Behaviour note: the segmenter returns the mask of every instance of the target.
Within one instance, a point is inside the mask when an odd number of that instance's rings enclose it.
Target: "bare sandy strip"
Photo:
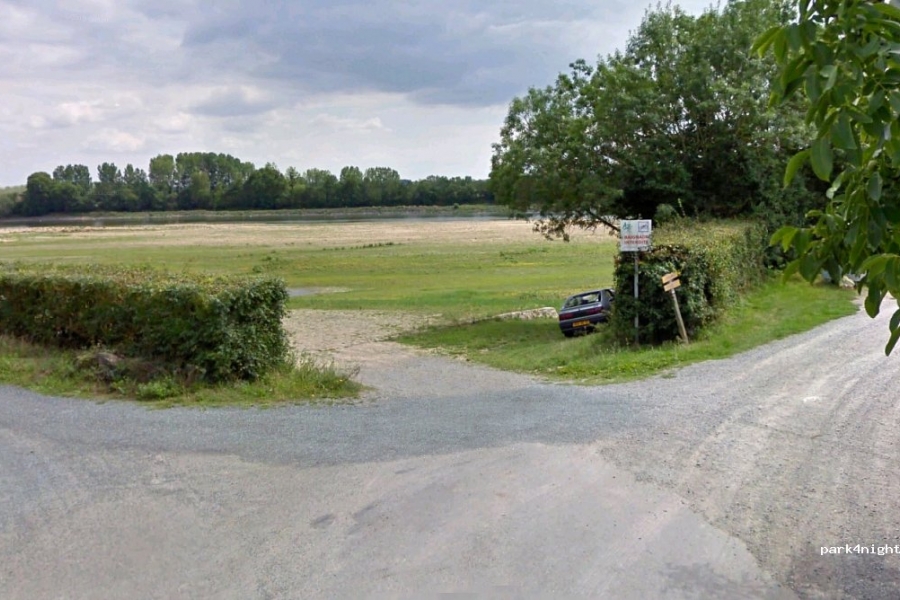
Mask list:
[[[54,240],[86,238],[99,242],[114,241],[133,246],[249,246],[286,247],[290,246],[323,247],[344,247],[362,244],[402,244],[423,242],[442,244],[480,244],[488,242],[533,242],[540,236],[533,232],[531,223],[518,220],[483,220],[403,219],[397,220],[354,222],[232,223],[136,225],[109,227],[19,227],[0,230],[0,243],[24,238]],[[615,239],[602,232],[578,232],[573,233],[572,243],[615,243]]]

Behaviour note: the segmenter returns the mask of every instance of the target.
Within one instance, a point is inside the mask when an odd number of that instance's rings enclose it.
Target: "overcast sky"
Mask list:
[[[96,165],[109,160],[122,168],[128,163],[146,169],[152,155],[190,151],[222,152],[261,165],[273,161],[280,168],[325,168],[337,173],[344,165],[393,167],[410,180],[432,175],[487,177],[491,151],[510,100],[533,86],[547,85],[576,58],[594,59],[621,47],[651,3],[644,0],[216,0],[0,0],[0,186],[23,184],[29,174],[69,163],[87,164],[96,178]],[[695,14],[711,3],[706,0],[682,0],[676,3]]]

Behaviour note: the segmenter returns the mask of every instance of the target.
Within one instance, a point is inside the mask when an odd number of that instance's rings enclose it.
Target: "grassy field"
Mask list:
[[[54,228],[0,232],[0,242],[5,260],[136,264],[158,266],[180,271],[281,276],[291,289],[339,289],[347,292],[301,296],[290,300],[291,308],[352,309],[392,309],[441,315],[450,321],[539,306],[555,306],[567,295],[583,288],[611,284],[615,240],[603,234],[584,234],[568,244],[547,241],[532,232],[529,224],[520,221],[426,220],[328,224],[224,224],[102,228]]]
[[[691,346],[672,345],[637,351],[616,346],[605,333],[569,340],[562,337],[554,321],[510,322],[489,321],[465,326],[468,321],[510,311],[546,306],[558,307],[567,295],[595,287],[611,285],[616,241],[605,234],[576,232],[571,243],[549,242],[531,231],[530,225],[521,221],[464,219],[409,219],[336,223],[276,223],[147,225],[103,228],[80,227],[0,229],[0,244],[4,259],[28,262],[113,263],[149,265],[177,271],[277,275],[299,296],[291,298],[289,308],[403,311],[413,323],[421,316],[444,325],[403,338],[409,344],[437,348],[497,367],[563,379],[591,382],[619,380],[645,376],[692,362],[725,356],[856,311],[850,292],[798,283],[766,285],[747,298]],[[271,382],[242,395],[245,400],[263,396],[278,386]],[[27,385],[10,379],[12,370],[0,370],[0,378]],[[129,391],[152,397],[156,389]],[[59,394],[71,381],[48,390]],[[212,396],[225,398],[226,392],[218,389]],[[9,348],[0,348],[0,355],[11,356]]]

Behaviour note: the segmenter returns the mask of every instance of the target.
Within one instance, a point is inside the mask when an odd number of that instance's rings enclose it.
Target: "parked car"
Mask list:
[[[578,333],[587,333],[592,332],[598,323],[607,323],[614,299],[614,290],[607,288],[575,294],[566,300],[559,312],[559,325],[562,332],[566,337],[571,337]]]

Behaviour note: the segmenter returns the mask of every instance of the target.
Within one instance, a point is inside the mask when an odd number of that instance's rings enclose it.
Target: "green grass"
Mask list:
[[[535,235],[525,242],[468,243],[464,242],[407,243],[384,239],[363,240],[346,247],[328,245],[328,240],[291,240],[289,231],[277,230],[270,245],[187,246],[156,243],[158,234],[151,229],[137,234],[97,238],[76,231],[43,235],[13,234],[3,246],[4,259],[28,262],[89,263],[163,266],[171,270],[220,274],[265,274],[283,278],[289,288],[347,288],[349,292],[296,297],[289,300],[288,308],[401,310],[424,315],[440,314],[448,321],[464,320],[539,306],[557,306],[566,295],[596,286],[612,285],[612,269],[616,246],[613,240],[578,243],[549,242]]]
[[[295,368],[283,367],[256,381],[214,385],[186,381],[167,374],[142,383],[126,376],[107,381],[98,375],[97,370],[87,366],[90,353],[36,346],[15,338],[0,335],[0,382],[20,386],[45,394],[98,399],[135,399],[154,407],[188,406],[205,407],[226,405],[249,406],[268,406],[304,402],[333,403],[335,398],[345,401],[358,395],[361,386],[352,380],[352,373],[341,372],[331,364],[319,364],[308,358],[299,361]]]
[[[672,343],[653,348],[636,349],[616,344],[606,329],[601,327],[596,334],[569,339],[562,337],[556,322],[551,320],[525,321],[487,321],[468,325],[436,328],[402,338],[404,342],[426,348],[439,348],[446,352],[502,369],[530,373],[551,378],[590,383],[621,381],[647,377],[671,369],[706,360],[724,358],[765,343],[808,330],[827,321],[856,312],[855,292],[794,281],[785,284],[771,280],[748,295],[690,344]]]

